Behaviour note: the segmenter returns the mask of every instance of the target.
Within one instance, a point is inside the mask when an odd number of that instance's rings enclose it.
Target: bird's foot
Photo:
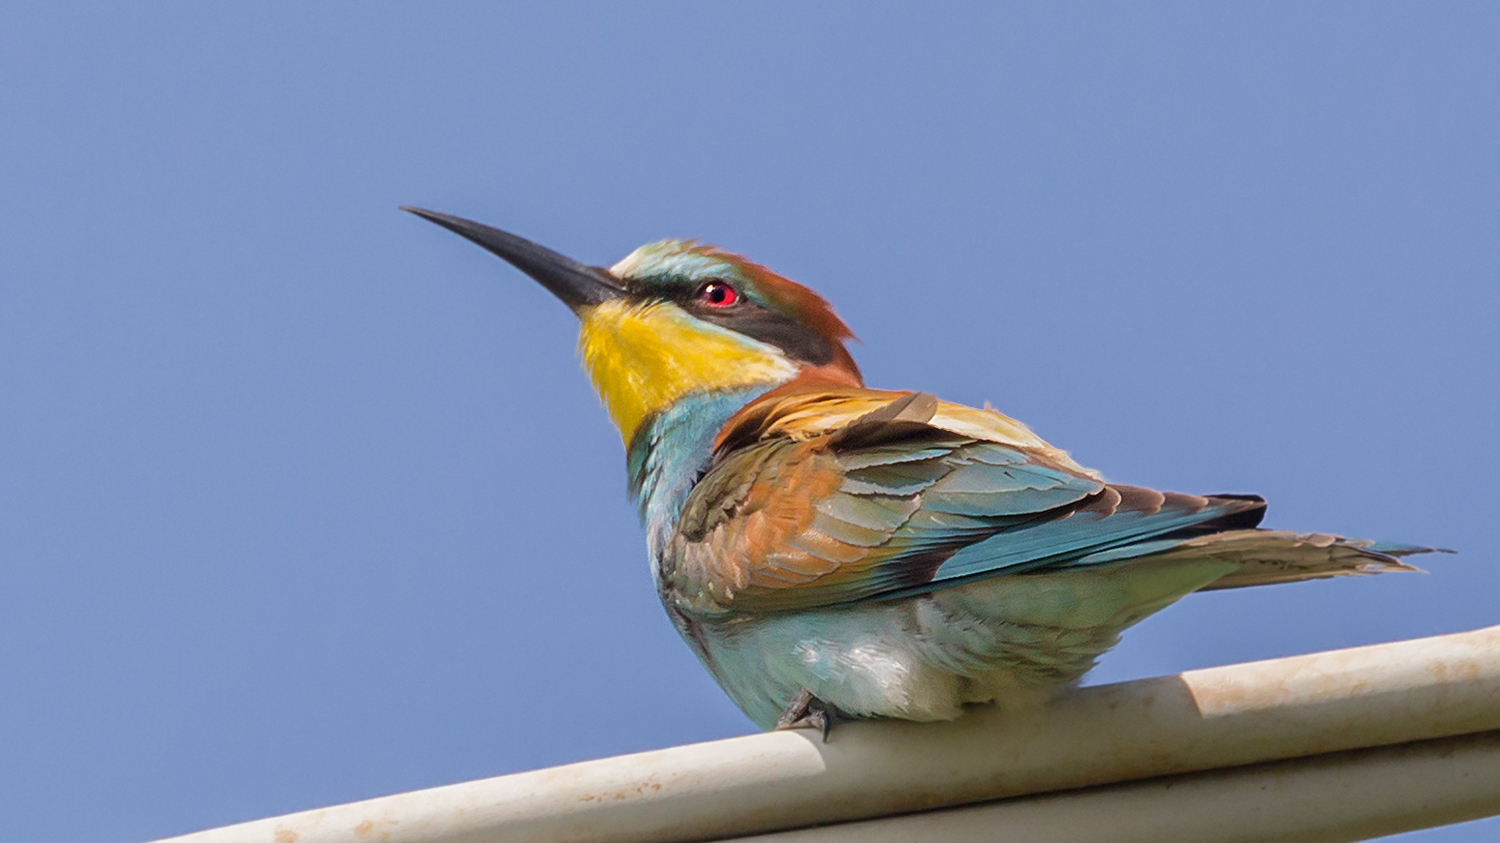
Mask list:
[[[805,688],[801,688],[780,716],[774,728],[780,730],[807,728],[818,729],[821,733],[823,742],[827,743],[832,728],[835,723],[849,718],[832,705],[818,698]]]

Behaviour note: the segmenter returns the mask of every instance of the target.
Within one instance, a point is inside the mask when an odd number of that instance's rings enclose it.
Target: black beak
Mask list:
[[[405,210],[468,239],[508,262],[540,283],[576,312],[582,309],[625,295],[625,290],[612,274],[601,268],[588,266],[523,238],[470,220],[418,208],[401,206]]]

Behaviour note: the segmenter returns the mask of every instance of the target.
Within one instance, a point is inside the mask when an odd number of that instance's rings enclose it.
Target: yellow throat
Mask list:
[[[775,385],[793,377],[798,369],[779,349],[724,328],[696,320],[676,306],[668,303],[631,303],[622,299],[607,301],[580,313],[581,325],[579,352],[584,367],[627,448],[641,422],[650,414],[661,411],[690,393],[736,389],[761,384]]]

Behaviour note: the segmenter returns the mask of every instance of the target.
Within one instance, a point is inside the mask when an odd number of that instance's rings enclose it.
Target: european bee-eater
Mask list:
[[[1266,502],[1256,495],[1189,495],[1111,483],[1003,414],[940,401],[926,393],[868,389],[843,342],[853,335],[821,296],[744,258],[689,241],[667,240],[643,246],[609,269],[587,266],[512,234],[449,215],[406,208],[496,254],[555,293],[579,318],[581,361],[625,444],[629,493],[639,508],[657,591],[677,630],[737,705],[761,727],[826,727],[836,718],[952,719],[969,703],[1035,699],[1082,676],[1129,626],[1193,591],[1412,569],[1397,558],[1429,548],[1259,529]]]

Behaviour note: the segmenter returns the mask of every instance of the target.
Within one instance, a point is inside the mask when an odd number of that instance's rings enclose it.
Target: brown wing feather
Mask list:
[[[998,521],[960,516],[965,495],[1004,491],[950,486],[949,479],[976,478],[976,472],[998,473],[992,444],[941,430],[933,421],[942,404],[928,394],[842,390],[789,394],[756,404],[727,424],[717,462],[690,496],[661,569],[665,583],[683,609],[701,613],[786,610],[853,600],[926,583],[955,549],[985,538],[1003,527]],[[1080,490],[1065,490],[1057,505],[1071,504],[1103,487],[1090,477]],[[1043,452],[1026,457],[1007,449],[1011,462],[1029,460],[1057,471],[1070,471]],[[925,490],[960,508],[949,513],[923,511],[923,494]],[[1014,480],[1017,490],[1028,488],[1025,480]],[[829,425],[829,412],[842,421]]]

